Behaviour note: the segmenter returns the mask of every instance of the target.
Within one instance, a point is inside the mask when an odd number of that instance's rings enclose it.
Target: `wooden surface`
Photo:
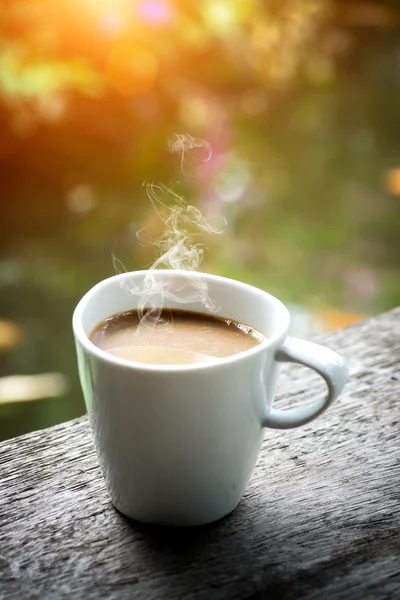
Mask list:
[[[55,599],[206,599],[333,599],[400,599],[400,334],[399,329],[400,313],[399,309],[321,339],[348,358],[351,378],[341,399],[318,420],[301,428],[285,432],[268,430],[258,464],[241,505],[231,516],[213,526],[192,530],[165,530],[136,525],[117,513],[109,502],[99,470],[86,418],[0,444],[0,597],[8,600],[26,598]],[[323,391],[323,384],[309,371],[290,365],[285,368],[279,395],[292,405]]]

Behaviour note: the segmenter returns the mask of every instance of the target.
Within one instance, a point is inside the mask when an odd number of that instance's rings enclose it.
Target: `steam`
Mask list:
[[[181,172],[188,175],[188,162],[190,166],[196,165],[199,162],[208,162],[212,156],[212,149],[210,144],[206,141],[199,138],[195,138],[186,134],[175,134],[173,138],[169,141],[168,145],[170,153],[178,153],[181,157]],[[196,150],[200,149],[200,152],[193,153],[188,151]]]
[[[212,225],[203,215],[199,209],[187,203],[182,196],[163,184],[144,183],[148,197],[157,216],[163,224],[163,234],[156,242],[148,238],[145,228],[136,233],[139,242],[154,245],[158,252],[158,257],[148,270],[144,279],[140,285],[128,283],[128,292],[138,297],[138,310],[141,326],[152,327],[158,323],[168,323],[160,316],[167,301],[182,304],[200,303],[211,312],[216,312],[220,309],[209,296],[207,284],[198,272],[207,246],[198,239],[210,235],[221,234],[226,224],[226,220],[219,216],[220,226]],[[194,159],[190,156],[190,162],[201,160],[206,161],[210,160],[212,153],[211,147],[206,141],[186,135],[176,134],[169,144],[169,151],[181,154],[181,170],[184,171],[188,162],[189,152],[194,149],[202,149],[203,157]],[[185,275],[179,284],[160,280],[154,273],[159,269],[172,269],[182,271]],[[124,265],[113,253],[113,264],[117,273],[126,272]]]

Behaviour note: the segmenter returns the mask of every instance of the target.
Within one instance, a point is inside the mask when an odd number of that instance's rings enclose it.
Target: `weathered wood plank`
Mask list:
[[[172,531],[148,528],[129,522],[110,505],[98,467],[86,418],[0,444],[0,597],[10,599],[32,598],[49,599],[75,598],[214,600],[222,598],[338,600],[357,599],[400,599],[400,308],[322,339],[349,359],[351,378],[344,395],[326,414],[307,426],[286,432],[268,430],[258,465],[244,499],[234,514],[217,524],[196,530]],[[292,404],[309,396],[315,377],[303,369],[287,365],[279,394]],[[323,387],[317,380],[316,393]]]

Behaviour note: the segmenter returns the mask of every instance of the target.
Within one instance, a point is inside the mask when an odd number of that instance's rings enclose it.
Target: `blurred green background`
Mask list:
[[[144,226],[151,241],[163,234],[142,182],[162,182],[208,215],[222,215],[228,223],[223,235],[210,238],[201,269],[244,280],[273,292],[289,305],[294,317],[293,331],[300,335],[335,329],[400,303],[399,257],[400,251],[400,1],[253,0],[47,0],[2,0],[0,7],[0,440],[57,423],[85,413],[77,376],[70,317],[78,300],[97,281],[113,274],[112,252],[131,270],[147,267],[158,256],[154,246],[139,244],[135,232]],[[189,158],[189,170],[182,169],[180,157],[167,150],[176,133],[202,138],[212,146],[213,156],[207,163]]]

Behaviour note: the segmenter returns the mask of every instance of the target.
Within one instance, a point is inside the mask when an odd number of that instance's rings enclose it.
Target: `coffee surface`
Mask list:
[[[247,350],[264,341],[264,336],[257,331],[238,322],[199,313],[181,310],[165,310],[161,313],[161,319],[156,324],[140,323],[138,312],[133,310],[112,316],[101,322],[91,333],[90,338],[95,345],[113,355],[130,360],[155,364],[190,364],[215,361]]]

